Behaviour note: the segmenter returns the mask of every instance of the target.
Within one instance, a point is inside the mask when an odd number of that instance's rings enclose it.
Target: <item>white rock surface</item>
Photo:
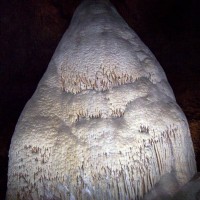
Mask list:
[[[196,172],[196,166],[192,142],[186,118],[177,104],[164,72],[157,60],[134,32],[125,22],[109,2],[103,1],[85,1],[77,9],[69,27],[59,44],[47,69],[34,94],[25,107],[18,122],[10,145],[7,199],[71,199],[118,199],[122,200],[129,199],[141,199],[167,174],[174,178],[179,186],[185,185]],[[162,181],[162,187],[166,186],[168,182]],[[173,187],[170,194],[175,192]]]
[[[193,179],[188,183],[183,186],[174,196],[172,200],[200,200],[200,173],[197,173]]]

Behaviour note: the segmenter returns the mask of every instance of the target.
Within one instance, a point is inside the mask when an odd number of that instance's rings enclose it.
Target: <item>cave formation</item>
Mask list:
[[[190,133],[185,115],[177,104],[172,90],[161,66],[151,52],[143,43],[134,31],[125,22],[110,3],[103,1],[84,1],[75,12],[69,27],[63,36],[49,64],[48,68],[40,82],[34,94],[25,107],[18,122],[10,145],[7,199],[51,199],[138,199],[147,198],[149,192],[161,182],[165,188],[169,183],[167,177],[172,177],[178,188],[188,182],[196,172],[196,163]],[[177,190],[173,188],[169,191],[169,195],[173,195]]]

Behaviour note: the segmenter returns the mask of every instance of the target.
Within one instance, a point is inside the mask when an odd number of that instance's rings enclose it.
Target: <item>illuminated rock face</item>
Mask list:
[[[33,96],[27,104],[22,113],[13,136],[9,154],[8,188],[7,199],[113,199],[142,199],[161,179],[163,187],[167,187],[166,174],[173,178],[179,186],[189,181],[196,171],[196,166],[191,138],[186,118],[177,104],[164,72],[156,59],[135,33],[124,21],[108,1],[91,2],[87,1],[79,6],[75,13],[70,26],[64,35],[56,50],[47,70]],[[173,194],[175,189],[171,188],[169,193]]]

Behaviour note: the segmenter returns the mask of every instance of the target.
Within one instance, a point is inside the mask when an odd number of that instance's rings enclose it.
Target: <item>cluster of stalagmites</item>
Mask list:
[[[8,186],[7,199],[71,199],[95,199],[99,200],[104,199],[122,200],[129,199],[143,199],[167,173],[173,176],[180,187],[189,181],[196,171],[194,153],[186,118],[176,103],[173,93],[167,81],[165,74],[153,55],[107,1],[85,1],[76,11],[69,28],[63,37],[53,57],[45,74],[40,82],[36,91],[22,112],[12,139],[9,156]],[[175,191],[171,190],[168,195],[172,195]],[[162,187],[168,187],[167,183]]]

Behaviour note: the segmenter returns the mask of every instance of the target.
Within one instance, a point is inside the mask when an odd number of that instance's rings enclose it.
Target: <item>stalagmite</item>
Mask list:
[[[98,1],[84,1],[76,10],[70,25],[59,44],[49,65],[33,96],[26,105],[18,121],[11,143],[9,155],[8,187],[7,194],[7,200],[20,199],[79,199],[110,199],[114,200],[137,199],[142,199],[152,191],[155,186],[162,182],[163,187],[167,187],[168,182],[164,181],[168,175],[173,177],[179,187],[187,183],[196,172],[196,166],[192,142],[186,118],[177,104],[164,72],[157,60],[136,34],[119,15],[115,9],[108,1],[102,0]],[[177,191],[169,190],[170,195]]]

